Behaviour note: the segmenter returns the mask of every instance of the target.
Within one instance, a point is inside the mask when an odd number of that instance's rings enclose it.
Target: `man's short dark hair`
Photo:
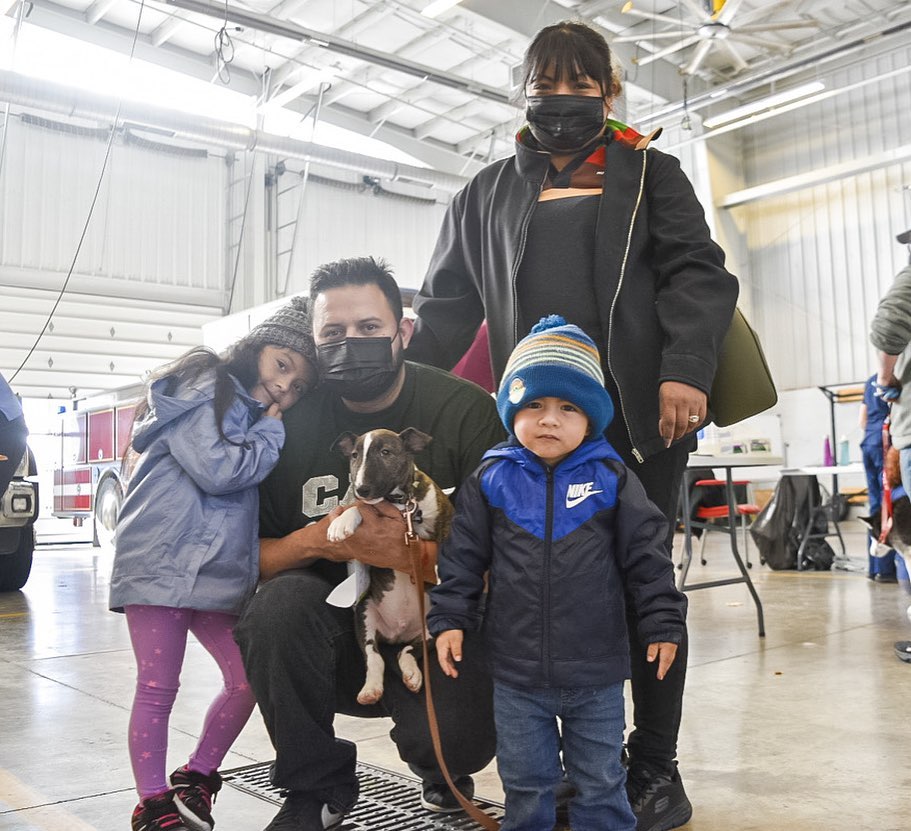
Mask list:
[[[376,285],[386,297],[397,323],[401,321],[403,314],[403,308],[400,290],[391,270],[385,260],[369,256],[365,257],[343,259],[319,266],[312,274],[310,280],[310,308],[312,309],[315,298],[322,292],[351,285]]]

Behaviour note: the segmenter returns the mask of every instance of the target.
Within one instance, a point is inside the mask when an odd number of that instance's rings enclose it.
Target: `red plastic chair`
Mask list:
[[[727,519],[729,515],[729,508],[727,504],[719,506],[700,506],[695,513],[695,526],[703,529],[700,551],[700,560],[703,567],[707,562],[704,555],[705,544],[709,530],[723,530],[729,534],[729,528],[715,525],[714,520],[719,519]],[[760,510],[759,506],[751,503],[737,503],[736,508],[737,514],[740,518],[743,532],[743,550],[745,563],[748,568],[753,567],[749,557],[748,534],[748,522],[747,517],[755,516]],[[705,479],[694,482],[694,487],[720,486],[726,488],[726,480]],[[736,480],[731,483],[735,486],[747,486],[751,483],[746,480]]]

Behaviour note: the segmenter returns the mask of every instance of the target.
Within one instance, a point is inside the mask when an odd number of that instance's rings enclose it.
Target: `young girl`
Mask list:
[[[132,815],[132,831],[212,830],[211,802],[222,785],[217,769],[252,712],[254,701],[232,633],[239,612],[258,581],[258,486],[276,464],[285,436],[281,416],[317,379],[305,301],[297,298],[256,328],[221,357],[205,349],[195,349],[154,375],[145,402],[136,410],[131,447],[140,454],[119,517],[109,608],[125,612],[138,669],[137,686],[130,720],[129,749],[140,801]],[[192,632],[218,664],[225,684],[209,708],[198,744],[188,762],[166,778],[168,721],[177,692],[188,632]]]

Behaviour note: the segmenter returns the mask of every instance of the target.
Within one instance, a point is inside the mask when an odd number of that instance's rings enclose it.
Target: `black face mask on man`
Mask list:
[[[582,149],[599,135],[604,127],[605,119],[602,97],[575,95],[527,96],[526,119],[532,134],[541,147],[551,152],[568,153]]]
[[[383,337],[355,337],[336,342],[317,345],[317,358],[321,375],[321,386],[345,399],[357,402],[369,401],[379,397],[392,387],[404,359],[403,352],[394,355],[392,347],[395,338]]]

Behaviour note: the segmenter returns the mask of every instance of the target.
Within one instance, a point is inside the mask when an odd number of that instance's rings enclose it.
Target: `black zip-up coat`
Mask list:
[[[659,412],[658,387],[662,381],[680,381],[708,393],[715,373],[717,352],[730,324],[738,293],[737,281],[724,267],[724,252],[711,240],[703,210],[677,159],[653,149],[639,150],[608,136],[605,149],[604,182],[595,237],[594,284],[605,349],[601,362],[619,390],[618,413],[625,425],[633,453],[640,460],[665,449],[658,430]],[[413,304],[418,319],[407,357],[450,370],[467,350],[486,312],[494,377],[499,380],[511,351],[525,332],[517,332],[516,276],[523,256],[529,223],[549,169],[549,154],[516,141],[516,155],[492,164],[476,175],[454,199],[447,212],[424,283]],[[572,277],[555,270],[554,279],[571,283]]]
[[[433,635],[449,629],[475,630],[480,624],[478,606],[484,587],[484,574],[489,571],[489,592],[482,625],[492,676],[514,685],[530,687],[569,687],[606,686],[623,680],[631,675],[625,597],[635,607],[640,644],[681,641],[688,601],[674,586],[672,561],[665,555],[666,519],[646,496],[639,480],[627,470],[612,447],[601,437],[585,442],[552,470],[521,445],[512,443],[489,450],[479,468],[461,487],[451,533],[440,549],[438,566],[441,583],[432,589],[428,628]]]

